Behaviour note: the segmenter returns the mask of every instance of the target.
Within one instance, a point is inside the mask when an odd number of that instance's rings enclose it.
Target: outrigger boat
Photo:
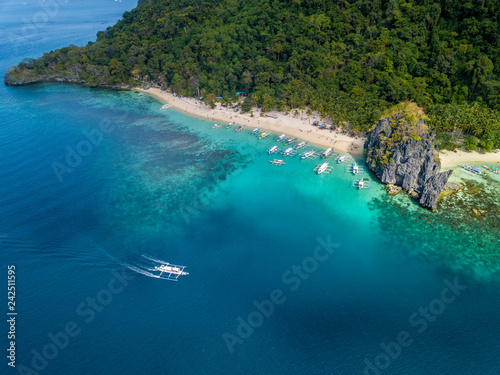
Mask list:
[[[217,123],[213,125],[212,128],[213,129],[221,128],[223,126]]]
[[[272,154],[278,150],[278,146],[277,145],[273,146],[273,147],[269,149],[268,153],[271,154]]]
[[[466,170],[473,173],[480,175],[485,175],[484,171],[476,167],[468,166],[461,164],[458,165],[460,166]]]
[[[244,129],[245,127],[245,125],[241,125],[236,128],[236,132],[238,132]]]
[[[286,134],[281,134],[278,138],[277,136],[277,140],[278,142],[284,139],[285,137],[286,139]]]
[[[491,172],[496,174],[500,174],[500,170],[492,166],[489,166],[483,165],[484,168]]]
[[[359,169],[357,164],[358,163],[354,162],[353,167],[353,174],[356,175],[359,173]]]
[[[305,159],[310,157],[316,153],[316,150],[311,150],[306,152],[302,155],[301,159]]]
[[[292,147],[288,148],[284,151],[283,156],[287,156],[291,155],[291,153],[295,150],[293,149],[295,148]]]
[[[252,132],[251,130],[251,134],[257,134],[259,132],[259,128],[254,129]]]
[[[299,149],[304,147],[306,146],[308,142],[301,142],[295,146],[295,149]]]
[[[325,172],[328,167],[328,163],[326,163],[328,162],[324,163],[318,168],[317,173],[318,175],[323,173],[324,172]]]
[[[321,158],[325,158],[331,155],[333,151],[333,148],[329,148],[323,152],[321,156]]]
[[[338,158],[337,162],[340,163],[344,162],[349,156],[349,153],[346,154]]]
[[[281,159],[274,159],[269,161],[274,165],[283,165],[286,163]]]
[[[259,139],[262,139],[268,136],[270,134],[267,132],[263,132],[259,135]]]
[[[234,127],[234,124],[236,123],[232,122],[228,124],[227,127],[227,128],[231,128],[233,125]]]
[[[291,138],[289,139],[284,143],[288,145],[289,144],[293,143],[293,142],[297,141],[298,138]]]
[[[370,189],[371,185],[371,184],[368,178],[361,178],[363,179],[353,181],[351,186],[358,188],[359,190],[362,189]]]
[[[165,263],[163,264],[155,267],[154,270],[159,271],[160,271],[160,275],[157,277],[174,281],[177,281],[179,276],[182,276],[189,275],[189,273],[184,271],[185,267],[187,266],[174,265],[169,263]],[[165,273],[169,275],[167,276],[161,276]]]
[[[171,107],[171,105],[167,104],[165,104],[161,107],[159,108],[162,110],[167,109]]]

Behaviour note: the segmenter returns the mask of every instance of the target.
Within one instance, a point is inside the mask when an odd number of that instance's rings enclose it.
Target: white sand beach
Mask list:
[[[286,114],[275,111],[268,112],[261,116],[261,112],[254,107],[254,117],[249,113],[234,112],[231,108],[226,108],[219,105],[214,109],[212,109],[203,103],[193,98],[188,98],[184,97],[180,98],[156,88],[151,88],[147,90],[137,89],[134,90],[150,94],[180,110],[187,113],[210,121],[227,123],[234,122],[238,125],[245,125],[254,128],[258,128],[272,131],[276,133],[284,133],[291,137],[296,137],[313,143],[358,155],[362,154],[365,138],[355,138],[340,134],[335,131],[324,129],[320,129],[311,124],[315,121],[324,122],[318,114],[307,116],[304,112],[295,117],[292,113]]]
[[[443,165],[448,164],[470,163],[471,162],[482,163],[480,162],[489,163],[500,164],[500,152],[481,153],[474,151],[469,151],[457,150],[456,152],[450,151],[441,151],[439,155]]]
[[[219,105],[214,109],[193,98],[178,97],[157,88],[151,88],[147,90],[133,89],[153,96],[181,111],[210,121],[227,123],[234,122],[238,125],[244,125],[255,128],[270,130],[276,133],[284,133],[291,137],[296,137],[326,147],[333,147],[338,150],[358,155],[362,154],[363,146],[366,139],[361,137],[355,138],[333,131],[312,126],[313,121],[326,122],[317,114],[307,115],[303,112],[295,117],[292,113],[287,114],[275,111],[268,112],[261,116],[261,112],[254,107],[254,117],[249,113],[234,112],[231,108],[226,108]],[[457,150],[457,152],[447,151],[440,152],[439,156],[443,164],[453,164],[471,162],[500,163],[500,152],[482,153]]]

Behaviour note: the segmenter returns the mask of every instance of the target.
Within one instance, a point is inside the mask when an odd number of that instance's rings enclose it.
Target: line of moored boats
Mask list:
[[[278,143],[267,149],[269,155],[279,153],[284,157],[297,155],[299,150],[304,148],[308,145],[308,141],[301,141],[297,143],[298,138],[287,138],[287,134],[281,134],[275,138],[276,143],[282,142],[283,145],[287,146],[284,150],[280,150]],[[300,154],[301,159],[306,159],[310,158],[315,159],[319,157],[323,159],[327,158],[334,153],[334,148],[330,147],[321,153],[317,150],[311,149]],[[319,164],[313,169],[318,175],[323,174],[329,174],[335,168],[327,162]],[[261,131],[258,127],[250,131],[251,134],[256,136],[260,139],[267,139],[273,137],[272,133],[268,131]],[[359,189],[365,188],[369,188],[369,182],[367,178],[363,178],[353,182],[353,186],[355,186]],[[334,160],[339,164],[344,162],[349,159],[350,155],[349,153],[343,155],[337,154],[336,155]],[[352,166],[346,167],[355,175],[359,174],[360,169],[355,160]],[[285,160],[276,158],[269,161],[271,164],[280,166],[285,164]],[[238,125],[235,130],[239,132],[245,129],[246,125]],[[213,130],[223,127],[218,123],[212,125]],[[226,126],[230,128],[234,126],[234,121]]]

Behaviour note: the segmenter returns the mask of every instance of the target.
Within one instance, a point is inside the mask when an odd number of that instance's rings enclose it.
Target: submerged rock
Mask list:
[[[374,129],[371,133],[365,146],[367,150],[367,159],[366,163],[369,169],[375,173],[382,183],[399,186],[413,197],[419,200],[420,205],[435,211],[437,204],[437,200],[453,171],[440,172],[441,164],[434,146],[435,134],[428,129],[423,120],[412,125],[400,116],[391,118],[386,118],[378,122]]]

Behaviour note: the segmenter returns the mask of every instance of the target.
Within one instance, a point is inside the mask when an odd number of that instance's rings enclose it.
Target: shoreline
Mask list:
[[[329,147],[355,155],[362,155],[365,138],[353,138],[330,130],[322,129],[312,126],[312,121],[322,121],[319,115],[315,114],[308,116],[303,113],[296,116],[276,111],[267,112],[264,116],[260,117],[260,112],[256,113],[256,117],[251,117],[250,113],[235,112],[231,109],[218,105],[215,109],[211,109],[194,98],[176,97],[170,93],[162,91],[157,88],[151,88],[147,90],[134,88],[133,91],[141,92],[155,97],[177,109],[191,116],[194,116],[209,121],[230,123],[235,121],[235,125],[245,125],[252,128],[258,128],[286,134],[290,137],[296,137],[324,147]],[[254,106],[253,111],[257,112]]]
[[[133,87],[132,91],[141,92],[153,96],[163,102],[188,115],[209,121],[230,123],[234,121],[236,125],[245,125],[252,128],[259,128],[285,134],[290,137],[296,137],[324,147],[329,147],[358,156],[363,154],[365,138],[354,138],[330,130],[322,129],[312,126],[313,121],[323,121],[317,113],[307,117],[303,112],[297,116],[276,111],[267,112],[262,118],[254,106],[253,111],[257,112],[255,117],[251,117],[250,113],[235,112],[231,109],[219,105],[213,110],[194,98],[176,97],[169,93],[156,88],[146,90]],[[458,150],[457,152],[447,151],[438,152],[442,165],[466,163],[500,163],[500,153],[493,152],[489,153],[479,153],[475,151],[467,151]]]

